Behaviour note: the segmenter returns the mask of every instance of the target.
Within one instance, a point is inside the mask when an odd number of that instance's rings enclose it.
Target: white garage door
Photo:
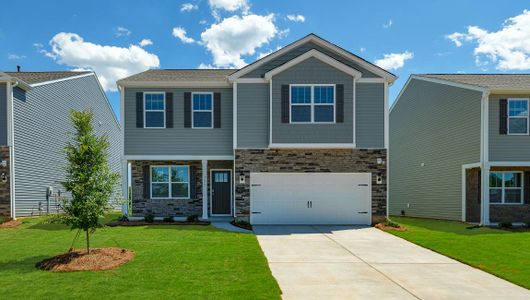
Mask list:
[[[251,173],[250,177],[251,185],[250,191],[251,219],[251,224],[371,224],[371,175],[367,173]]]

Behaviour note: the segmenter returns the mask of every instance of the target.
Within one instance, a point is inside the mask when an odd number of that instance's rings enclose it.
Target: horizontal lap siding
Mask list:
[[[156,89],[148,88],[125,88],[125,155],[233,155],[233,116],[233,111],[232,88],[227,88],[200,89],[194,88]],[[136,128],[136,92],[155,91],[172,92],[174,105],[173,114],[174,125],[173,128],[158,129],[152,129]],[[217,92],[221,93],[221,128],[207,129],[200,129],[184,128],[184,93],[187,92]]]
[[[239,83],[237,87],[238,94],[237,107],[238,105],[237,120],[238,124],[237,131],[238,148],[267,148],[269,137],[269,84],[243,84]]]
[[[356,130],[356,144],[357,148],[384,148],[384,114],[385,110],[384,101],[384,84],[380,83],[360,83],[356,85]]]
[[[5,83],[0,83],[0,145],[7,145],[7,84]]]
[[[105,96],[101,91],[95,78],[91,76],[36,87],[26,93],[17,88],[14,90],[15,170],[16,210],[17,216],[38,213],[37,209],[40,201],[45,209],[46,201],[45,194],[47,186],[52,186],[55,192],[59,190],[64,191],[60,183],[64,178],[64,170],[66,163],[64,148],[67,142],[71,140],[73,131],[69,117],[70,109],[81,110],[92,109],[94,116],[94,128],[98,135],[106,134],[111,144],[109,151],[109,163],[114,172],[120,172],[120,156],[122,151],[121,138],[121,131],[114,118],[112,110],[108,105]],[[116,185],[116,193],[119,193],[119,185]]]
[[[412,79],[399,101],[390,114],[390,125],[389,174],[390,178],[389,197],[390,214],[397,215],[404,209],[406,214],[412,216],[460,220],[461,216],[461,165],[480,162],[480,137],[481,93],[474,91]],[[420,163],[426,163],[423,168]],[[410,202],[410,208],[406,207]]]

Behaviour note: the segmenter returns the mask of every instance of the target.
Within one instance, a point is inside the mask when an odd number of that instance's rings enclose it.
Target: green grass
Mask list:
[[[389,230],[388,232],[412,242],[493,274],[526,288],[530,288],[530,232],[513,232],[492,228],[479,228],[469,229],[470,225],[461,222],[399,217],[391,217],[392,221],[396,222],[406,227],[407,231],[401,232]]]
[[[65,252],[70,246],[76,232],[57,224],[45,224],[42,218],[25,219],[23,224],[16,228],[0,230],[0,297],[4,299],[63,299],[67,298],[86,299],[177,299],[226,299],[230,298],[249,299],[280,299],[280,290],[269,269],[265,258],[254,235],[222,231],[209,226],[176,226],[108,227],[97,231],[91,238],[93,247],[122,247],[135,251],[136,257],[130,262],[114,270],[87,272],[55,273],[35,269],[35,264],[43,259]],[[84,246],[84,239],[80,238],[74,246],[79,249]]]

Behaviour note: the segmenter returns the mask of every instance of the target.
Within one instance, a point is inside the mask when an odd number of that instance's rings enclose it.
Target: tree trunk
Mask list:
[[[87,254],[90,254],[90,247],[89,236],[89,232],[90,231],[86,230],[86,246]]]

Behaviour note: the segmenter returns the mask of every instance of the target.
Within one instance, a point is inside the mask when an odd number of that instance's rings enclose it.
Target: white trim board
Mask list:
[[[124,155],[124,159],[132,161],[151,160],[158,160],[162,161],[169,160],[233,160],[235,156],[231,155]]]
[[[351,149],[356,148],[356,145],[353,143],[300,143],[272,143],[267,147],[271,148],[282,149]]]
[[[118,81],[118,86],[121,86],[131,88],[230,88],[231,84],[226,81],[189,81]]]
[[[37,87],[39,86],[51,84],[64,81],[76,79],[85,77],[94,76],[96,75],[92,72],[89,72],[89,73],[78,75],[62,78],[54,80],[46,81],[33,84],[30,84],[31,87]]]

